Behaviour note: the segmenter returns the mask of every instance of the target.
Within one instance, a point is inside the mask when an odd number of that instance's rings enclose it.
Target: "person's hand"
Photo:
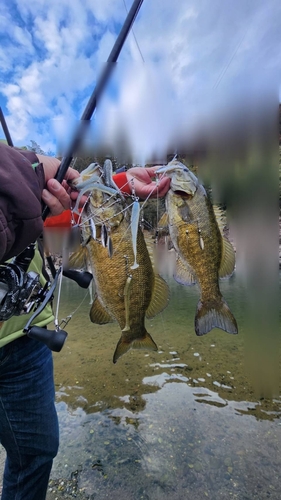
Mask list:
[[[79,172],[69,167],[62,183],[60,183],[54,178],[60,165],[60,162],[57,158],[45,156],[37,154],[39,162],[43,164],[46,186],[42,193],[42,199],[47,206],[49,207],[51,215],[58,215],[71,207],[71,202],[77,200],[78,192],[73,191],[67,182],[68,180],[72,180],[79,177]]]
[[[139,167],[134,167],[129,169],[126,173],[127,179],[130,186],[132,192],[135,192],[136,196],[142,199],[146,199],[149,195],[151,198],[162,197],[168,192],[170,184],[170,178],[166,176],[162,176],[158,179],[155,180],[155,173],[159,166],[154,166],[149,168]]]

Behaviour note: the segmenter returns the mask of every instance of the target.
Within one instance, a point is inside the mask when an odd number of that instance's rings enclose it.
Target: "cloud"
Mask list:
[[[190,136],[208,123],[212,128],[212,121],[236,102],[242,102],[249,94],[277,93],[280,86],[280,63],[281,39],[279,25],[281,6],[279,0],[262,1],[238,0],[234,3],[202,0],[196,2],[177,0],[156,0],[144,2],[133,27],[135,38],[131,32],[119,58],[118,68],[99,107],[95,120],[100,138],[116,142],[121,127],[135,152],[143,158],[174,143],[179,135]],[[0,103],[4,106],[15,142],[34,140],[55,147],[57,124],[64,119],[70,121],[79,118],[126,16],[124,0],[70,0],[55,1],[36,0],[31,3],[24,0],[5,1],[0,20],[4,42],[0,49],[1,86]],[[132,1],[126,0],[127,7],[131,7]]]
[[[72,117],[77,107],[77,103],[88,89],[95,82],[98,66],[101,62],[108,47],[112,44],[115,37],[108,31],[107,27],[99,24],[98,19],[83,7],[80,1],[66,2],[43,2],[36,0],[32,5],[20,0],[13,4],[13,9],[9,9],[5,5],[4,14],[1,18],[3,29],[6,33],[8,42],[0,51],[0,63],[3,71],[1,80],[2,88],[1,93],[6,97],[7,119],[15,142],[23,142],[36,130],[35,121],[41,118],[48,120],[51,126],[51,120],[64,113],[66,119]],[[104,10],[99,7],[97,11],[99,19],[105,19]],[[38,140],[39,133],[31,138]],[[33,55],[32,59],[28,58],[26,54]],[[53,133],[50,125],[49,134]],[[91,25],[87,24],[91,18]],[[88,2],[90,8],[92,2]]]
[[[144,157],[156,150],[164,151],[168,144],[188,143],[192,137],[205,134],[209,137],[220,120],[225,123],[225,116],[232,114],[236,108],[241,116],[241,123],[245,118],[245,110],[253,109],[252,102],[267,100],[269,95],[275,97],[277,106],[278,90],[280,83],[280,60],[281,38],[278,21],[281,10],[280,4],[275,1],[270,2],[270,7],[259,1],[254,3],[238,1],[233,4],[213,1],[212,6],[204,0],[200,0],[195,4],[191,2],[148,2],[144,4],[143,14],[135,28],[147,71],[141,66],[124,72],[123,78],[120,77],[120,98],[118,102],[108,101],[108,110],[104,109],[104,133],[110,130],[112,143],[118,135],[121,124],[135,150]],[[237,130],[238,115],[232,127]]]

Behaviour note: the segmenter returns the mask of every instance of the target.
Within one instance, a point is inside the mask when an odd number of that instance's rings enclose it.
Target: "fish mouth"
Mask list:
[[[182,181],[182,179],[173,179],[172,177],[170,185],[170,189],[177,195],[187,198],[192,198],[194,195],[196,191],[196,187],[192,181],[190,182]]]
[[[190,193],[186,193],[188,192],[184,191],[177,189],[178,190],[173,190],[174,194],[180,196],[180,197],[189,199],[193,197],[194,196]]]
[[[157,169],[156,174],[165,174],[171,178],[170,189],[177,195],[182,197],[187,198],[193,197],[198,187],[198,180],[194,174],[183,164],[177,160],[174,160],[165,166]]]

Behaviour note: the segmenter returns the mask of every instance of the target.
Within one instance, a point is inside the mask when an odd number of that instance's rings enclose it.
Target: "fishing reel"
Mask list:
[[[40,302],[43,291],[39,281],[39,276],[33,272],[25,273],[19,266],[12,264],[0,265],[0,297],[1,301],[0,306],[0,321],[6,321],[13,316],[18,316],[22,314],[28,314],[32,309],[36,303]]]
[[[28,266],[34,255],[34,245],[30,245],[27,249],[10,263],[0,265],[0,321],[6,321],[12,317],[30,313],[31,309],[36,309],[37,305],[42,302],[47,291],[47,285],[42,287],[39,280],[39,275],[32,271],[27,273]]]
[[[22,331],[29,337],[43,342],[53,351],[59,352],[62,348],[68,334],[57,325],[55,331],[51,331],[41,327],[32,325],[36,318],[54,297],[53,293],[57,285],[58,279],[62,271],[61,267],[54,275],[52,285],[49,281],[43,286],[41,285],[39,275],[33,271],[27,272],[30,263],[34,256],[35,244],[31,244],[18,256],[11,261],[13,262],[0,265],[0,321],[6,321],[12,317],[30,313],[34,311]],[[64,273],[84,288],[88,287],[92,277],[91,273],[81,273],[69,270]]]
[[[58,275],[54,280],[51,286],[49,281],[43,287],[40,282],[39,275],[33,271],[27,272],[30,263],[34,256],[35,244],[33,244],[28,247],[17,257],[13,259],[11,263],[0,265],[0,321],[7,321],[12,317],[27,314],[34,310],[34,312],[22,331],[28,336],[37,340],[43,341],[51,350],[60,352],[68,333],[58,329],[54,332],[48,330],[37,326],[31,326],[34,320],[49,302],[53,300],[53,292],[57,283]]]

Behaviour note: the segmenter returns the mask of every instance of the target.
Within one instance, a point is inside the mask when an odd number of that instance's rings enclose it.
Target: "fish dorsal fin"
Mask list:
[[[222,238],[222,254],[220,267],[219,272],[219,276],[220,278],[228,276],[232,274],[234,270],[235,264],[235,253],[233,247],[229,241],[224,237],[224,229],[226,225],[226,220],[225,211],[221,207],[217,205],[213,205],[214,212]]]
[[[224,237],[222,237],[222,255],[220,267],[219,272],[219,276],[220,278],[228,276],[232,274],[234,270],[235,264],[235,254],[234,249],[231,243]]]
[[[86,247],[87,246],[80,245],[78,249],[78,250],[73,253],[72,254],[69,259],[69,267],[76,269],[85,268],[87,268],[88,255],[88,251]]]
[[[152,293],[152,297],[148,308],[146,312],[146,317],[151,318],[157,315],[167,307],[169,300],[170,295],[168,286],[165,280],[161,276],[157,274],[154,278],[154,285]]]
[[[90,310],[90,318],[93,323],[100,324],[105,324],[110,323],[114,321],[113,319],[105,309],[100,302],[97,296],[96,296]]]
[[[191,267],[186,263],[178,256],[177,255],[176,263],[176,267],[175,272],[173,276],[176,282],[177,282],[182,285],[188,286],[193,285],[197,282],[196,277]]]
[[[213,209],[216,220],[220,231],[222,236],[223,236],[223,232],[226,225],[226,216],[224,211],[221,207],[217,205],[213,205]]]

